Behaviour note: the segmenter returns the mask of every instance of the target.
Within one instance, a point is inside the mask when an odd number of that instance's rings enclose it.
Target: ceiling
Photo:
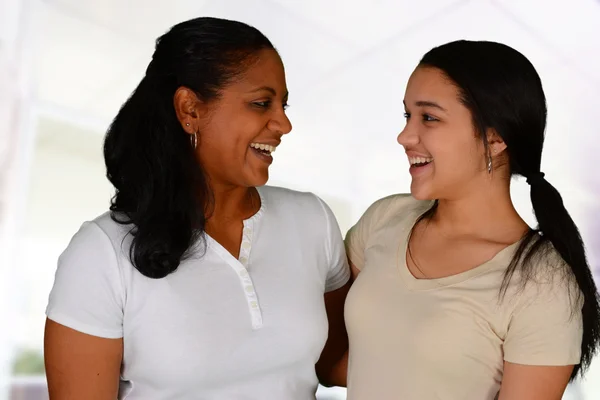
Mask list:
[[[458,38],[474,38],[500,40],[521,50],[542,70],[568,66],[577,72],[576,80],[600,86],[600,56],[591,56],[600,49],[600,4],[592,0],[574,0],[567,2],[536,0],[473,1],[465,0],[431,0],[425,3],[412,0],[372,0],[368,2],[350,2],[343,0],[252,0],[172,0],[167,2],[142,0],[49,0],[43,3],[44,15],[34,63],[40,101],[51,108],[78,111],[100,120],[111,118],[141,78],[153,51],[154,39],[176,23],[202,14],[242,20],[256,26],[269,36],[281,52],[287,67],[292,94],[307,97],[337,85],[369,86],[382,80],[371,81],[373,71],[401,85],[421,55],[432,46]]]
[[[501,41],[523,52],[536,66],[545,84],[550,111],[547,143],[544,164],[547,174],[559,187],[572,184],[571,174],[578,174],[580,183],[590,179],[584,172],[589,165],[585,163],[598,147],[596,127],[589,122],[600,105],[597,95],[600,85],[600,3],[594,0],[547,1],[543,0],[430,0],[426,2],[410,0],[371,0],[367,2],[340,0],[175,0],[167,1],[129,0],[47,0],[40,3],[41,16],[33,61],[38,109],[44,116],[67,121],[102,134],[110,120],[140,80],[151,57],[155,38],[177,22],[202,15],[216,16],[242,20],[259,28],[271,39],[279,50],[286,66],[291,107],[289,113],[295,128],[279,151],[272,177],[276,182],[293,182],[297,187],[338,193],[348,198],[357,193],[369,193],[352,199],[359,208],[392,190],[406,189],[409,177],[399,178],[406,165],[400,149],[395,143],[396,134],[402,129],[402,100],[405,82],[422,54],[434,46],[459,38]],[[587,192],[581,188],[578,193],[585,198]],[[525,191],[524,184],[515,189]]]

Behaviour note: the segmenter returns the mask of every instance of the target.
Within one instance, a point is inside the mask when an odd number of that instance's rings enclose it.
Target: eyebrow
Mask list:
[[[417,101],[416,103],[415,101],[416,106],[421,107],[431,107],[436,108],[442,111],[447,112],[447,110],[440,105],[432,101]],[[403,100],[403,103],[406,107],[406,104]]]
[[[261,91],[266,91],[270,92],[273,96],[276,96],[276,90],[271,87],[267,86],[263,86],[261,87],[260,87],[250,91],[252,93],[258,92]],[[286,92],[283,97],[285,98],[289,96],[289,92],[286,91]]]

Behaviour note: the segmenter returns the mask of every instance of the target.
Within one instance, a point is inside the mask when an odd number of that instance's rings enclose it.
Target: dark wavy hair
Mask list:
[[[242,73],[256,58],[259,51],[274,48],[271,42],[257,29],[241,22],[207,17],[201,17],[177,24],[156,40],[155,50],[144,77],[117,114],[107,132],[104,144],[104,155],[108,178],[116,190],[110,206],[112,220],[122,224],[131,224],[133,240],[129,252],[132,263],[139,272],[150,278],[162,278],[175,271],[204,231],[207,211],[210,207],[211,193],[204,173],[190,144],[189,136],[182,127],[174,109],[174,94],[179,87],[192,89],[202,101],[209,102],[219,98],[221,89]]]
[[[540,170],[547,115],[546,101],[540,78],[534,67],[526,57],[511,47],[495,42],[460,40],[431,49],[421,60],[419,66],[440,69],[459,90],[460,101],[470,110],[476,130],[480,136],[488,154],[487,130],[492,128],[506,143],[510,175],[520,175],[526,178],[531,186],[531,199],[538,226],[526,233],[507,269],[501,290],[504,295],[514,272],[518,269],[525,283],[533,277],[534,260],[544,256],[553,246],[569,267],[569,278],[574,278],[583,295],[583,335],[581,364],[575,367],[572,378],[585,371],[589,366],[600,344],[600,307],[597,289],[587,261],[583,242],[579,231],[564,205],[560,194],[544,177]],[[435,204],[428,214],[435,212]]]

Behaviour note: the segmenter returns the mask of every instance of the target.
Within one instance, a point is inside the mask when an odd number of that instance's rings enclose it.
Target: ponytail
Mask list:
[[[538,226],[537,230],[530,230],[524,238],[508,268],[503,285],[504,294],[509,281],[518,265],[526,283],[533,273],[531,260],[536,259],[553,247],[560,255],[570,270],[570,274],[575,280],[583,298],[582,314],[583,328],[583,336],[581,350],[581,363],[575,367],[572,376],[574,378],[589,367],[600,343],[600,307],[598,291],[588,264],[582,239],[578,229],[565,207],[561,196],[555,187],[546,180],[543,173],[530,174],[527,180],[531,187],[531,199]]]

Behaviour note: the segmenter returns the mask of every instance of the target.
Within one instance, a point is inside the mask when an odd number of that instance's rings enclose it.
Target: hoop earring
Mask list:
[[[194,150],[197,148],[197,132],[194,132],[190,137],[190,139],[191,145]]]

